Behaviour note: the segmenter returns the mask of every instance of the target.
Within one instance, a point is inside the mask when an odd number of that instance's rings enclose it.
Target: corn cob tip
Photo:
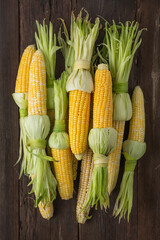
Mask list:
[[[80,154],[77,154],[73,155],[75,156],[77,160],[81,160],[84,154],[84,152]]]
[[[36,50],[36,49],[34,44],[29,45],[26,49],[31,50],[34,49],[32,50]]]
[[[39,56],[43,55],[41,51],[42,50],[37,49],[39,50],[36,50],[36,53],[35,51],[34,56],[39,55],[41,55]]]
[[[100,64],[99,63],[98,68],[100,70],[108,70],[108,65],[106,64],[102,64],[104,63]]]
[[[39,209],[41,215],[44,219],[49,220],[53,217],[54,209],[53,204],[51,203],[47,204],[44,208],[44,205],[41,201],[38,205]]]
[[[136,86],[134,90],[135,91],[142,91],[141,87],[140,86]]]

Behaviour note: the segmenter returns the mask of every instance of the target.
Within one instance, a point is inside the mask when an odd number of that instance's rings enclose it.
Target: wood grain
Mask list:
[[[159,188],[160,178],[160,153],[159,155],[160,143],[159,139],[160,137],[160,130],[159,132],[160,124],[160,109],[159,111],[160,101],[159,93],[160,85],[160,1],[155,1],[151,6],[149,1],[138,1],[138,19],[142,27],[147,27],[148,31],[143,34],[143,42],[140,50],[141,52],[139,62],[139,83],[142,88],[144,92],[145,101],[146,121],[146,133],[147,151],[144,157],[139,161],[138,168],[138,240],[151,239],[160,239],[160,229],[159,225],[160,219],[160,192]]]
[[[14,103],[11,95],[14,91],[15,80],[19,59],[19,32],[18,5],[18,1],[13,2],[9,0],[7,1],[1,1],[0,4],[0,60],[0,74],[1,78],[0,83],[0,143],[1,150],[0,159],[0,239],[3,240],[15,239],[19,239],[19,198],[18,193],[19,189],[18,178],[18,174],[19,170],[13,166],[17,160],[18,152],[18,133],[19,135],[18,126],[18,109]]]
[[[0,144],[1,148],[0,177],[0,240],[6,239],[21,240],[48,240],[52,239],[59,240],[95,240],[99,239],[104,240],[160,240],[160,186],[160,156],[159,152],[160,146],[160,107],[160,7],[160,0],[153,0],[152,3],[148,0],[133,0],[129,1],[125,0],[87,0],[42,0],[38,1],[28,0],[13,1],[9,0],[5,0],[0,2],[0,85]],[[117,186],[111,195],[110,200],[110,208],[107,213],[103,211],[91,209],[92,219],[87,221],[85,225],[81,225],[76,222],[76,201],[78,185],[78,179],[75,185],[75,190],[74,199],[67,201],[62,201],[59,196],[54,203],[55,213],[53,218],[49,221],[42,219],[38,210],[34,208],[33,195],[29,196],[28,179],[24,175],[19,182],[18,178],[19,166],[15,167],[13,166],[18,156],[18,136],[19,132],[18,128],[18,110],[11,96],[14,88],[19,59],[25,47],[30,44],[34,43],[34,33],[36,29],[35,20],[42,22],[45,17],[47,23],[51,20],[54,25],[54,32],[57,33],[61,23],[57,18],[62,17],[65,21],[68,28],[70,21],[70,14],[73,9],[76,15],[82,7],[86,8],[93,20],[99,15],[105,18],[110,22],[114,19],[116,21],[136,20],[140,22],[140,28],[147,27],[148,31],[143,32],[143,42],[135,57],[129,83],[129,92],[132,93],[135,86],[140,85],[144,92],[146,113],[146,132],[147,152],[143,158],[139,162],[135,172],[134,191],[133,207],[129,223],[123,220],[119,224],[117,219],[112,218],[112,212],[116,198],[118,194],[123,172],[124,160],[122,157],[120,172]],[[56,77],[58,78],[64,69],[64,60],[59,50],[57,57]],[[101,31],[98,41],[99,44],[103,38],[103,32]],[[128,127],[128,122],[126,128],[125,138],[127,137]],[[104,24],[103,20],[100,21]]]

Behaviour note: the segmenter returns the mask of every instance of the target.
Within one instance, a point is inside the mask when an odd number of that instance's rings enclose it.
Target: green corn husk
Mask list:
[[[89,19],[89,15],[86,11],[86,15],[83,19],[82,17],[82,9],[76,19],[73,16],[73,45],[75,53],[75,60],[73,70],[68,79],[66,87],[67,91],[78,90],[88,92],[92,92],[93,90],[93,83],[92,76],[90,72],[90,64],[94,48],[95,42],[98,36],[99,30],[99,21],[98,17],[95,21],[95,24],[91,24],[90,20]],[[76,62],[77,64],[76,69],[75,66]]]
[[[51,22],[49,24],[49,28],[45,23],[45,21],[43,21],[43,25],[39,24],[39,23],[37,20],[36,22],[38,33],[38,35],[35,31],[35,38],[37,46],[37,48],[41,50],[44,56],[46,68],[47,76],[46,74],[47,88],[47,109],[54,109],[54,85],[55,75],[56,57],[56,51],[60,49],[62,47],[56,46],[56,34],[53,34],[53,26]]]
[[[94,160],[94,167],[91,180],[88,196],[87,200],[85,204],[84,208],[88,209],[91,204],[92,208],[95,204],[96,209],[99,202],[100,204],[100,208],[104,207],[106,209],[109,205],[108,183],[108,167],[107,158],[109,154],[113,151],[116,143],[117,133],[115,129],[111,128],[96,128],[91,130],[89,134],[89,144],[94,154],[93,156]],[[105,164],[104,166],[104,163],[100,163],[95,165],[95,161],[99,160],[104,160]]]
[[[29,177],[27,168],[31,157],[30,153],[27,151],[26,146],[28,144],[28,140],[24,127],[24,119],[28,114],[28,93],[13,93],[12,95],[14,100],[19,108],[20,116],[20,137],[19,152],[19,156],[17,161],[16,164],[21,160],[22,156],[22,146],[23,148],[23,157],[21,165],[20,175],[19,178],[21,177],[23,173]]]
[[[75,17],[73,13],[72,11],[71,17],[70,34],[70,38],[68,33],[67,28],[63,19],[61,18],[60,20],[62,21],[63,27],[64,32],[62,34],[62,28],[60,27],[58,34],[58,39],[57,37],[60,46],[62,47],[61,50],[62,53],[65,60],[65,70],[68,74],[69,76],[72,73],[73,69],[73,67],[75,59],[74,42],[74,34],[73,36],[74,31],[74,27]],[[64,39],[63,37],[64,34]]]
[[[54,85],[54,91],[55,111],[55,125],[53,129],[53,131],[49,139],[49,144],[50,148],[59,149],[64,149],[69,148],[69,138],[68,133],[65,132],[65,121],[67,112],[68,104],[68,98],[66,90],[66,83],[68,75],[65,71],[61,75],[60,79],[55,82]]]
[[[120,23],[117,26],[114,21],[111,26],[106,20],[105,27],[105,34],[104,43],[102,51],[102,55],[99,53],[102,59],[109,60],[109,69],[110,69],[113,81],[113,116],[114,120],[122,121],[126,121],[131,119],[132,115],[132,105],[128,91],[128,82],[133,61],[134,56],[136,51],[139,47],[142,41],[141,34],[144,29],[139,30],[139,24],[136,22],[130,22],[128,21],[124,24]],[[104,49],[106,45],[107,49],[107,53]]]
[[[125,166],[125,170],[123,176],[122,183],[121,181],[120,191],[116,200],[115,206],[114,207],[113,214],[115,217],[119,215],[119,222],[123,216],[125,218],[126,212],[127,214],[127,219],[129,223],[129,217],[131,212],[133,200],[133,190],[134,174],[134,170],[136,166],[138,160],[145,154],[146,150],[146,143],[144,143],[136,141],[126,140],[123,144],[123,153],[125,157],[126,161]]]
[[[29,185],[33,184],[32,185],[32,188],[31,193],[35,191],[36,195],[35,207],[37,207],[38,203],[41,201],[44,205],[48,204],[53,201],[56,197],[56,187],[57,183],[55,178],[51,171],[50,165],[48,161],[52,161],[53,159],[47,156],[46,155],[45,149],[45,145],[41,147],[34,147],[34,146],[30,144],[31,154],[31,159],[27,169],[28,173],[32,178],[33,175],[33,179],[30,181]],[[34,140],[37,142],[45,142],[45,140],[49,132],[50,128],[50,121],[48,116],[46,115],[42,116],[36,115],[30,115],[32,116],[25,117],[24,120],[24,126],[28,139],[33,141]]]

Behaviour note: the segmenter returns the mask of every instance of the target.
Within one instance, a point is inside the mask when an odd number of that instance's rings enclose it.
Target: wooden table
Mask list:
[[[19,0],[1,0],[0,3],[0,110],[0,145],[1,149],[0,158],[0,240],[47,240],[51,239],[58,240],[154,240],[160,240],[160,166],[160,156],[159,152],[160,148],[160,30],[160,1],[156,0],[151,1],[149,0],[118,0],[86,0]],[[117,21],[135,20],[139,21],[141,27],[147,27],[148,31],[143,33],[143,42],[135,57],[129,84],[129,90],[131,94],[136,85],[140,85],[144,91],[146,114],[146,133],[147,151],[144,157],[139,162],[135,172],[134,194],[133,207],[129,223],[123,220],[119,225],[118,220],[112,217],[112,211],[119,188],[123,170],[124,161],[122,160],[120,175],[117,187],[111,197],[111,207],[108,212],[91,210],[93,217],[84,225],[79,225],[76,221],[75,215],[76,211],[76,201],[78,182],[75,185],[75,191],[74,198],[69,201],[63,201],[58,197],[54,203],[55,211],[54,217],[49,221],[43,220],[40,215],[38,210],[34,208],[32,198],[28,196],[29,189],[27,186],[28,180],[25,176],[18,180],[19,166],[13,167],[18,157],[19,132],[18,119],[19,119],[17,107],[14,102],[11,95],[14,91],[16,75],[21,54],[25,47],[34,42],[35,22],[36,19],[41,22],[45,18],[47,23],[50,19],[54,24],[54,30],[57,34],[61,22],[56,18],[63,17],[69,27],[71,10],[75,9],[77,13],[84,6],[89,12],[92,18],[101,15],[109,21],[113,19]],[[57,67],[57,78],[63,69],[62,55],[58,54]],[[102,37],[98,40],[101,41]]]

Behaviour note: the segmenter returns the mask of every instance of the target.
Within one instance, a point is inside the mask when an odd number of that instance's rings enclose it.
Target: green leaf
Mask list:
[[[61,21],[63,26],[64,32],[62,32],[62,27],[60,27],[58,34],[58,40],[59,44],[62,48],[61,47],[61,51],[64,57],[65,61],[65,70],[69,75],[73,71],[73,67],[75,59],[74,44],[74,37],[73,35],[74,31],[74,27],[75,17],[72,11],[71,18],[70,33],[70,37],[65,23],[65,22],[61,17],[60,19]]]
[[[45,21],[43,21],[43,25],[39,24],[39,23],[37,20],[36,22],[38,34],[35,31],[35,38],[37,46],[37,48],[41,50],[44,56],[46,66],[47,76],[54,81],[55,77],[56,56],[56,51],[60,49],[61,47],[56,46],[56,37],[55,33],[53,36],[53,26],[51,22],[49,24],[49,28],[45,23]]]

